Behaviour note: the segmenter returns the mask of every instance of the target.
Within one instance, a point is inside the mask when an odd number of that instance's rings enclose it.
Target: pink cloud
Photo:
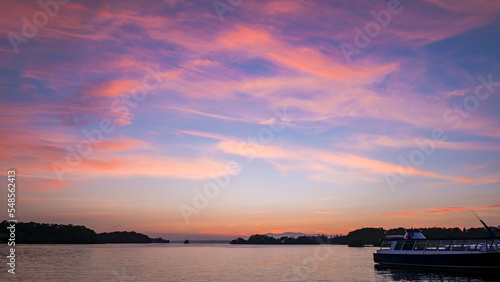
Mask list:
[[[233,117],[218,114],[214,114],[201,111],[193,109],[186,108],[172,107],[168,106],[166,107],[161,106],[162,108],[170,110],[178,111],[183,113],[190,114],[198,116],[203,116],[217,119],[235,121],[248,121],[248,119]]]
[[[36,179],[32,181],[29,178],[26,184],[25,182],[22,189],[31,190],[41,191],[52,190],[66,190],[70,188],[70,186],[71,182],[67,180],[59,181],[60,180],[48,179]]]
[[[205,137],[213,139],[227,141],[231,141],[235,139],[233,138],[231,138],[221,135],[210,133],[196,131],[186,130],[176,130],[176,132],[184,134],[187,134],[197,136]]]
[[[364,79],[367,77],[372,77],[375,75],[381,75],[395,70],[398,65],[395,64],[377,67],[375,66],[363,68],[358,66],[359,70],[340,65],[321,54],[317,51],[307,48],[303,48],[298,50],[283,51],[280,53],[269,53],[268,56],[272,59],[293,69],[301,71],[310,74],[334,80],[347,80],[352,81],[356,79]]]
[[[439,149],[454,150],[485,151],[499,151],[500,147],[498,144],[478,141],[466,142],[435,141],[431,139],[418,136],[414,137],[408,136],[391,136],[383,135],[361,134],[357,134],[348,138],[348,141],[342,142],[341,147],[346,148],[366,150],[375,150],[381,147],[400,148],[419,148],[417,144],[426,144],[426,146],[432,146],[428,144],[433,144],[434,148]]]
[[[201,157],[189,158],[182,158],[165,155],[149,154],[152,145],[141,140],[117,136],[104,136],[102,141],[92,143],[92,149],[90,153],[82,158],[81,162],[74,167],[69,166],[66,159],[68,153],[65,147],[69,146],[74,149],[83,141],[87,141],[83,135],[79,136],[67,133],[64,127],[46,125],[42,127],[31,125],[32,119],[28,117],[21,125],[17,124],[14,128],[3,127],[11,133],[0,139],[0,147],[4,152],[0,158],[3,166],[16,167],[22,169],[23,178],[31,179],[26,188],[32,190],[46,190],[67,189],[78,179],[86,179],[100,176],[115,177],[131,177],[142,176],[198,179],[209,178],[223,174],[228,173],[226,163]],[[20,106],[12,109],[6,109],[6,114],[23,113],[30,112]],[[64,181],[59,182],[56,178],[56,171],[63,171]],[[33,112],[46,113],[42,107],[38,109],[34,107]],[[4,120],[5,115],[2,113],[0,120]],[[196,134],[200,133],[186,131],[185,133]]]
[[[75,170],[70,172],[71,177],[86,178],[91,178],[100,176],[115,177],[143,177],[176,178],[199,179],[205,179],[228,173],[226,163],[201,158],[195,159],[176,158],[167,156],[162,157],[143,155],[131,155],[133,156],[99,159],[96,158],[84,160]]]
[[[226,49],[239,50],[269,58],[270,60],[294,70],[334,80],[354,80],[363,79],[395,70],[396,64],[379,65],[353,66],[344,66],[315,50],[305,47],[296,47],[279,40],[280,39],[265,30],[251,29],[245,26],[239,26],[234,29],[226,33],[218,40]]]
[[[267,13],[271,14],[288,13],[293,13],[298,11],[303,10],[304,7],[301,1],[292,1],[294,2],[286,1],[270,1],[272,2],[267,3],[265,9],[263,10]]]
[[[52,216],[93,216],[112,215],[127,215],[132,213],[126,212],[79,212],[77,213],[46,213],[43,215]]]
[[[353,171],[358,176],[374,174],[379,176],[382,180],[383,175],[387,173],[399,173],[400,167],[396,165],[362,157],[340,153],[336,153],[325,150],[321,150],[305,148],[299,148],[291,146],[284,146],[280,147],[248,143],[244,141],[222,141],[218,143],[218,148],[225,152],[248,157],[255,157],[268,160],[280,170],[284,173],[291,171],[306,171],[313,172],[312,176],[318,179],[336,181],[335,175],[339,175],[343,178],[352,178]],[[426,171],[415,168],[411,173],[415,176],[437,178],[461,182],[471,182],[471,178],[456,176],[450,176],[430,171]],[[369,177],[364,181],[371,181]],[[348,172],[342,171],[349,168]]]

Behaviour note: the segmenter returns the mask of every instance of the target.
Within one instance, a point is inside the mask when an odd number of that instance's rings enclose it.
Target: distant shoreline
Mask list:
[[[159,243],[166,244],[170,243],[181,244],[183,240],[172,241],[161,238],[151,238],[147,235],[131,231],[121,231],[98,233],[84,226],[41,223],[30,222],[26,223],[18,222],[16,226],[16,244],[142,244]],[[189,240],[191,244],[222,244],[295,245],[321,244],[346,245],[355,247],[370,246],[379,246],[381,241],[387,235],[403,235],[406,229],[401,227],[387,230],[381,228],[375,228],[369,227],[355,230],[350,232],[346,235],[307,235],[299,233],[290,234],[290,233],[262,235],[258,234],[250,236],[247,240],[240,238],[232,240]],[[430,228],[421,228],[425,236],[430,239],[435,238],[471,238],[488,237],[489,233],[484,227],[476,228],[457,228],[432,227]],[[8,239],[7,227],[11,224],[4,220],[0,224],[0,243],[7,243]],[[491,228],[496,234],[500,234],[500,226]],[[293,236],[280,236],[285,234]]]
[[[291,236],[284,236],[280,237],[257,234],[250,236],[248,240],[242,238],[238,238],[231,241],[230,244],[265,245],[296,245],[319,244],[346,245],[350,247],[380,246],[381,240],[385,239],[387,235],[405,235],[405,228],[397,228],[386,230],[382,228],[376,228],[368,227],[355,230],[350,232],[346,235],[330,236],[324,234],[315,236],[305,235],[297,237]],[[486,238],[491,234],[484,228],[457,228],[432,227],[430,228],[421,228],[423,233],[428,239],[439,238],[461,239],[462,238]],[[490,227],[496,234],[500,233],[500,227]]]
[[[132,231],[121,231],[98,233],[84,226],[40,223],[30,222],[26,223],[20,222],[15,224],[16,235],[17,233],[15,244],[108,244],[119,244],[164,243],[170,243],[170,240],[166,240],[162,238],[151,238],[146,235]],[[0,243],[8,243],[9,234],[6,231],[8,226],[12,224],[4,220],[0,224]]]

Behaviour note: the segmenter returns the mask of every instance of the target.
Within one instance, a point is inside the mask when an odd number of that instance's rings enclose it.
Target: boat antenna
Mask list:
[[[471,210],[471,211],[476,217],[483,225],[487,230],[490,234],[491,239],[492,238],[496,238],[496,235],[490,227],[486,225],[484,221],[476,214],[474,210]]]

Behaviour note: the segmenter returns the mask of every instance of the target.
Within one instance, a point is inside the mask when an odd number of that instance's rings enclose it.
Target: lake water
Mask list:
[[[108,244],[104,245],[16,245],[16,275],[7,273],[6,257],[8,254],[6,245],[2,245],[0,281],[7,281],[224,281],[499,281],[498,273],[474,271],[470,272],[417,269],[411,268],[382,268],[374,266],[372,254],[377,248],[351,248],[344,246],[320,245],[302,245],[295,246],[207,244]]]

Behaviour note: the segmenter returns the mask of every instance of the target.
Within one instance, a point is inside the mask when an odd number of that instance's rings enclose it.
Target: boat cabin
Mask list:
[[[405,231],[404,239],[426,239],[426,238],[422,233],[421,229],[410,229]]]
[[[481,222],[490,233],[489,238],[474,238],[454,239],[450,238],[442,239],[427,239],[422,233],[421,229],[410,229],[406,231],[404,236],[398,235],[387,236],[387,239],[382,241],[381,248],[373,254],[374,262],[379,264],[439,267],[466,268],[489,268],[500,269],[500,238],[478,217]]]
[[[404,237],[397,235],[388,235],[386,240],[382,241],[381,248],[376,252],[381,253],[408,253],[409,251],[412,253],[435,253],[435,254],[448,252],[452,253],[487,252],[500,252],[500,240],[495,238],[487,239],[436,239],[430,240],[425,237],[420,229],[410,229],[405,232]]]
[[[400,236],[392,235],[382,242],[380,249],[373,254],[375,263],[382,264],[415,266],[438,267],[471,268],[493,268],[500,269],[500,242],[499,237],[462,239],[426,239],[423,235],[420,230],[411,229],[413,230],[407,230],[405,236]]]

